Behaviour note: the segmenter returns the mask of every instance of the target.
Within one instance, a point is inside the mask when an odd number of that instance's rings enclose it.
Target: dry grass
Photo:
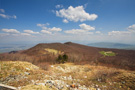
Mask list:
[[[1,68],[0,66],[1,70],[0,71],[1,75],[0,73],[0,78],[2,78],[6,77],[10,75],[16,75],[23,74],[25,72],[30,72],[34,70],[38,70],[40,68],[27,62],[15,61],[17,62],[11,61],[0,61]]]
[[[117,78],[116,76],[114,80],[117,82],[120,82],[120,86],[125,89],[129,88],[133,90],[134,88],[135,90],[135,72],[131,72],[129,73],[128,71],[127,73],[123,73],[117,76]]]
[[[1,82],[4,82],[5,79],[6,81],[8,77],[18,76],[21,75],[26,77],[28,78],[24,78],[17,80],[19,81],[14,80],[7,83],[9,85],[17,87],[20,86],[26,86],[21,90],[48,90],[46,89],[50,90],[47,86],[33,85],[31,85],[31,80],[35,80],[34,81],[38,80],[42,83],[43,80],[62,80],[69,85],[70,85],[74,84],[83,86],[84,85],[87,87],[93,88],[93,90],[97,87],[101,88],[103,90],[133,90],[135,87],[135,72],[133,71],[128,71],[121,69],[112,68],[104,66],[85,65],[76,65],[72,63],[58,64],[53,65],[49,66],[49,69],[44,68],[49,71],[47,71],[43,70],[32,64],[27,62],[14,61],[1,61],[0,64],[1,69],[0,72],[0,78]],[[30,73],[30,75],[27,75],[23,73],[26,72]],[[65,79],[61,77],[65,77],[67,78],[71,77],[71,79]],[[48,65],[47,62],[46,65]],[[44,63],[43,65],[45,65]]]
[[[42,62],[44,63],[39,63],[38,66],[42,68],[44,70],[49,70],[50,66],[50,64],[46,62]]]
[[[44,78],[45,72],[45,71],[36,66],[32,64],[27,62],[15,61],[1,61],[0,64],[0,69],[1,67],[0,74],[0,82],[5,83],[3,82],[8,81],[8,83],[6,83],[6,84],[17,87],[20,86],[22,86],[27,85],[31,83],[31,80],[41,80],[39,79]]]
[[[41,85],[26,85],[28,86],[24,86],[21,90],[54,90],[49,88],[49,87]]]
[[[63,54],[64,52],[53,49],[47,48],[45,48],[46,51],[55,55],[59,54]],[[46,54],[46,53],[45,52],[45,54]]]
[[[103,66],[99,66],[85,65],[75,65],[72,63],[67,63],[65,64],[59,64],[55,65],[55,67],[53,70],[56,72],[54,73],[59,72],[59,76],[65,76],[67,77],[72,76],[73,80],[71,81],[69,80],[65,81],[69,84],[75,83],[77,84],[84,85],[88,87],[95,87],[95,85],[99,85],[97,86],[101,88],[104,90],[104,89],[108,90],[123,89],[129,89],[129,90],[134,88],[135,80],[135,75],[133,71],[128,71],[121,69],[112,68]],[[123,82],[121,86],[121,79],[122,78],[125,77],[125,82],[128,82],[128,84]],[[58,69],[56,69],[56,66],[57,67],[59,66],[63,69],[58,71]],[[125,76],[126,74],[126,78]]]

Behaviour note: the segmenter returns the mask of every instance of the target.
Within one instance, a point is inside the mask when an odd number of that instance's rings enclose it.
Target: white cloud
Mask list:
[[[41,27],[43,29],[47,29],[47,26],[51,24],[47,23],[45,24],[37,24],[37,26]]]
[[[27,33],[21,33],[21,35],[26,36],[31,36],[31,34]]]
[[[121,35],[130,34],[130,32],[128,31],[112,31],[107,33],[109,34],[107,35]]]
[[[54,7],[59,8],[63,8],[63,5],[57,5]]]
[[[79,25],[81,29],[85,30],[89,30],[87,31],[91,30],[95,30],[95,28],[90,26],[91,25],[87,25],[84,23]]]
[[[41,30],[42,33],[48,34],[52,34],[52,32],[45,30]]]
[[[93,32],[89,32],[85,30],[79,29],[74,29],[70,30],[64,31],[65,33],[70,34],[93,34]]]
[[[121,35],[130,34],[134,34],[135,32],[135,24],[132,25],[127,28],[128,31],[114,31],[108,32],[108,35]]]
[[[49,31],[57,31],[55,32],[63,31],[61,30],[63,29],[54,27],[52,28],[48,28]]]
[[[17,16],[15,15],[11,15],[13,16],[9,15],[3,14],[0,13],[0,17],[7,19],[14,18],[12,19],[17,19]],[[4,13],[5,13],[5,10],[4,9],[0,9],[0,12]]]
[[[135,24],[132,25],[127,28],[127,29],[132,32],[135,32]]]
[[[9,18],[17,19],[17,16],[15,15],[11,16],[3,14],[0,14],[0,15],[2,18],[11,19]]]
[[[37,24],[37,26],[41,27],[51,25],[49,23],[43,24],[39,24],[41,23]]]
[[[0,33],[0,37],[9,35],[9,33]]]
[[[65,23],[66,23],[70,22],[66,19],[63,19],[64,24]]]
[[[88,3],[87,3],[83,5],[85,9],[87,7]]]
[[[101,32],[99,31],[97,31],[94,33],[101,34]]]
[[[14,29],[2,29],[2,31],[9,33],[20,33],[18,30]]]
[[[95,14],[90,14],[85,11],[83,6],[78,6],[74,8],[75,7],[69,6],[68,9],[62,9],[58,11],[56,11],[56,16],[64,18],[70,21],[78,22],[79,21],[83,22],[84,21],[90,20],[94,20],[99,16]]]
[[[5,13],[5,10],[4,9],[0,9],[0,12]]]
[[[50,28],[46,27],[50,24],[48,23],[44,24],[38,24],[36,25],[42,28],[41,32],[43,33],[50,34],[52,34],[54,32],[59,32],[63,30],[60,28],[54,27]]]
[[[79,29],[74,29],[65,31],[63,32],[70,34],[75,34],[84,33],[86,31]]]
[[[35,32],[31,30],[24,30],[25,33],[34,34],[39,34],[39,32]]]
[[[99,31],[97,31],[94,33],[101,35],[102,35],[104,34]]]
[[[101,32],[100,31],[96,31],[95,33],[100,34]]]
[[[15,15],[11,16],[11,18],[17,19],[17,17],[18,16]]]
[[[64,31],[65,33],[72,34],[93,34],[93,32],[88,32],[91,30],[95,30],[95,28],[90,26],[91,25],[88,25],[84,23],[79,25],[81,29],[75,29]]]

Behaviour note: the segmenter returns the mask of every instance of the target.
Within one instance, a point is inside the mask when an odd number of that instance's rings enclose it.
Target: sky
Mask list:
[[[24,43],[31,44],[41,43],[62,42],[70,42],[68,41],[84,44],[94,43],[97,42],[114,42],[118,43],[135,44],[135,0],[0,0],[0,44],[26,44]]]

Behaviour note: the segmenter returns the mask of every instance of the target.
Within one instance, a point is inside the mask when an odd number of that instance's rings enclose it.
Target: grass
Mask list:
[[[76,84],[80,84],[82,86],[84,85],[88,87],[92,87],[91,88],[96,86],[96,85],[102,89],[105,90],[133,90],[134,87],[135,89],[134,83],[135,85],[135,74],[134,74],[135,72],[132,72],[120,69],[106,67],[104,66],[100,66],[84,65],[75,65],[70,63],[66,63],[64,64],[57,64],[52,71],[52,72],[55,71],[55,73],[58,71],[55,67],[61,66],[60,67],[66,70],[64,71],[59,71],[59,76],[57,77],[61,76],[65,76],[67,77],[72,76],[73,80],[74,81],[67,80],[65,81],[69,84],[76,83]],[[122,83],[122,82],[126,82],[127,83]]]
[[[32,64],[27,62],[17,61],[0,61],[0,82],[1,82],[5,83],[3,82],[8,81],[8,83],[6,83],[7,85],[16,86],[14,87],[22,86],[32,83],[29,81],[39,79],[43,77],[45,72],[45,71],[36,66]],[[19,80],[15,80],[12,78],[16,78]],[[14,80],[10,80],[11,79],[12,79]],[[24,78],[25,77],[27,78]]]
[[[47,50],[48,52],[56,55],[57,54],[63,54],[63,52],[62,51],[54,50],[56,49],[45,48],[46,52]]]
[[[24,86],[21,90],[54,90],[49,88],[49,87],[41,85],[26,85],[28,86]]]
[[[135,73],[131,73],[127,72],[128,73],[122,73],[122,74],[117,76],[116,78],[115,76],[115,81],[120,82],[120,86],[125,89],[128,88],[133,90],[134,88],[135,90],[135,84],[134,86],[135,82]]]
[[[101,55],[108,56],[116,56],[116,53],[115,53],[111,51],[101,51],[99,52]]]
[[[0,64],[0,82],[3,82],[7,78],[11,76],[23,75],[28,78],[23,78],[18,81],[15,81],[13,80],[7,83],[7,85],[15,86],[16,87],[23,86],[21,90],[51,90],[48,86],[38,85],[32,85],[32,84],[31,80],[35,80],[33,81],[39,80],[40,84],[41,83],[46,79],[47,80],[61,80],[68,84],[68,85],[72,85],[74,83],[77,85],[81,85],[81,86],[85,85],[85,86],[90,88],[90,90],[97,90],[94,88],[98,86],[102,90],[133,90],[135,87],[135,71],[127,71],[122,69],[118,69],[109,67],[102,66],[86,65],[76,65],[72,63],[58,64],[52,65],[48,71],[45,71],[32,64],[27,62],[15,61],[1,61]],[[71,75],[72,79],[68,79],[67,80],[60,78],[63,77],[69,78]],[[28,72],[31,74],[29,75],[25,75],[24,72]],[[62,90],[66,90],[68,89],[64,89]],[[55,90],[54,88],[53,90]],[[2,80],[3,78],[3,81]]]

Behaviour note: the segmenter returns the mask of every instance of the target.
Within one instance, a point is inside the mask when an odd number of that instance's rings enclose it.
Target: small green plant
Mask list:
[[[59,63],[64,63],[68,61],[68,57],[65,53],[64,55],[59,55],[56,61]]]
[[[111,51],[101,51],[99,52],[101,55],[108,56],[116,56],[116,53],[115,53]]]

